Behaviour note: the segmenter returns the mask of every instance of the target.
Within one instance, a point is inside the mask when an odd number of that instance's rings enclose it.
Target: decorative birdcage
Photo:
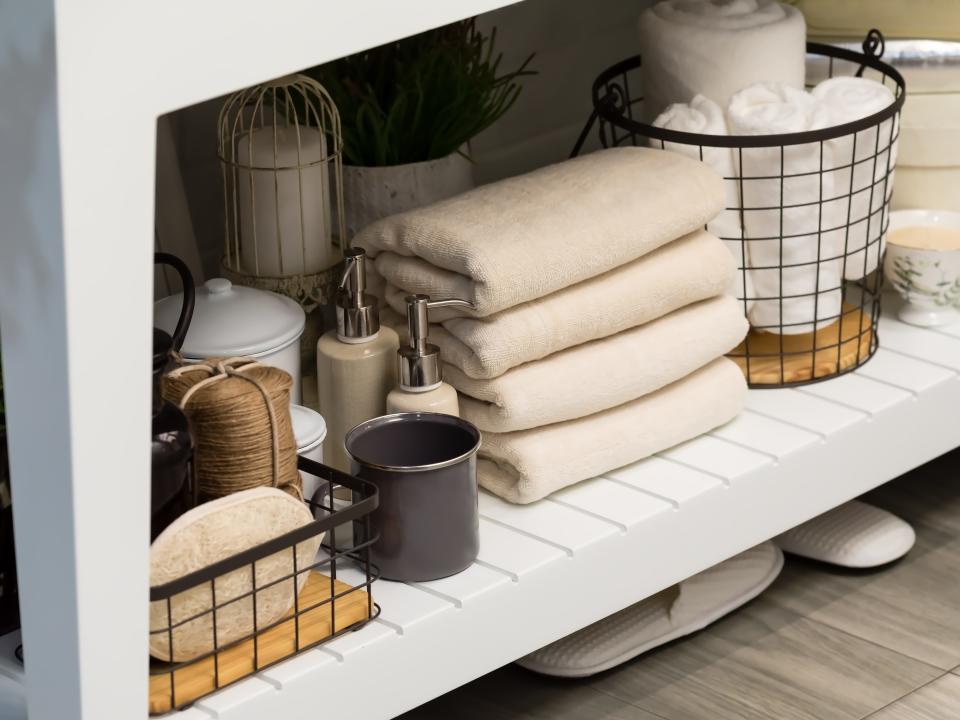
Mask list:
[[[309,369],[317,338],[322,330],[322,313],[317,309],[332,302],[339,274],[337,268],[343,258],[339,243],[343,237],[342,136],[338,110],[323,85],[300,73],[251,87],[231,95],[222,107],[218,122],[219,135],[218,152],[223,176],[225,245],[222,266],[226,277],[241,284],[280,293],[302,304],[309,317],[301,345]]]

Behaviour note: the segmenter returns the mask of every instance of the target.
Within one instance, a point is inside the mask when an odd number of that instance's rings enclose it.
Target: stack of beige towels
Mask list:
[[[634,147],[605,150],[492,184],[436,204],[381,220],[362,231],[353,241],[373,256],[377,276],[371,284],[395,313],[384,319],[403,328],[404,297],[413,292],[472,301],[472,312],[433,311],[430,340],[442,349],[445,379],[460,392],[461,415],[483,431],[477,479],[484,488],[512,502],[531,503],[559,489],[631,463],[713,429],[741,411],[747,389],[740,369],[724,357],[748,332],[742,308],[729,294],[734,282],[735,266],[723,243],[702,228],[724,208],[723,180],[706,165],[670,152]]]

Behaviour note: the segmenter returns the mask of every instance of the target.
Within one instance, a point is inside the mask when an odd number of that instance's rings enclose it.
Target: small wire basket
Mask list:
[[[808,80],[847,75],[872,77],[890,88],[895,100],[882,110],[854,122],[805,132],[774,135],[710,135],[670,130],[639,122],[641,97],[632,95],[631,88],[642,87],[640,55],[613,65],[598,76],[592,87],[593,111],[570,156],[577,156],[597,120],[602,147],[641,145],[676,151],[720,167],[717,158],[730,157],[723,174],[727,208],[706,227],[725,242],[738,263],[737,296],[752,327],[745,341],[728,355],[740,365],[751,387],[779,387],[816,382],[848,372],[864,364],[877,351],[883,252],[888,223],[902,107],[906,93],[904,79],[896,69],[881,61],[885,42],[879,30],[871,30],[862,44],[863,53],[818,43],[807,43]]]
[[[308,504],[317,520],[163,585],[150,588],[151,618],[158,608],[167,622],[159,626],[151,619],[151,653],[159,645],[168,661],[151,660],[149,710],[152,716],[189,706],[198,699],[312,647],[359,628],[378,616],[381,608],[373,601],[371,586],[380,572],[370,561],[369,548],[379,538],[370,529],[370,516],[379,504],[375,485],[303,457],[297,462],[300,470],[322,479],[317,491]],[[206,650],[183,659],[183,646],[178,647],[186,628],[203,628]],[[293,606],[279,617],[264,621],[262,604],[275,600],[282,591],[291,601]],[[175,602],[189,596],[194,600],[202,593],[204,608],[187,616],[177,610]],[[352,502],[334,510],[334,489],[344,488],[352,493]],[[234,590],[223,598],[225,579],[242,577],[242,592]],[[228,641],[222,636],[227,617],[233,625]],[[268,582],[261,582],[264,566],[273,563]],[[356,543],[348,547],[343,539],[349,528]],[[237,633],[236,618],[242,618],[244,625]],[[303,547],[310,546],[310,554],[305,560]],[[196,644],[195,632],[189,642]]]

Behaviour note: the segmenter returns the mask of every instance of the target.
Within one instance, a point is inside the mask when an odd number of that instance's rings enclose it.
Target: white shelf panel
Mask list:
[[[818,433],[824,437],[835,434],[846,428],[857,424],[868,417],[867,413],[849,408],[805,394],[796,389],[774,390],[760,390],[750,393],[747,403],[747,408],[757,413]]]
[[[845,377],[800,389],[751,391],[747,411],[727,426],[661,454],[560,492],[548,500],[526,506],[512,505],[481,492],[481,561],[460,575],[434,582],[409,585],[379,581],[372,589],[383,610],[380,620],[198,703],[192,712],[229,720],[269,717],[284,720],[315,718],[321,697],[324,715],[375,719],[390,718],[687,577],[860,494],[960,444],[960,428],[953,420],[960,398],[960,336],[908,327],[886,317],[880,331],[897,347],[884,349],[863,369]]]
[[[856,376],[878,380],[891,386],[901,388],[915,395],[929,390],[954,378],[956,373],[951,370],[893,352],[881,347],[867,365],[857,371]]]
[[[334,14],[327,3],[304,0],[272,0],[268,13],[251,0],[210,0],[190,7],[188,14],[182,7],[159,0],[151,0],[120,11],[112,7],[112,26],[131,30],[105,47],[103,51],[124,52],[126,57],[137,58],[144,77],[151,77],[151,96],[162,113],[223,94],[468,17],[509,5],[518,0],[407,0],[391,3],[374,0],[357,0],[339,5]],[[90,62],[99,59],[100,47],[88,44],[88,55],[94,55]],[[172,52],[164,38],[176,37],[176,52]],[[249,38],[251,42],[240,42],[236,38]]]
[[[610,523],[559,504],[543,502],[526,505],[515,505],[481,491],[479,501],[481,517],[562,549],[569,556],[606,539],[618,532],[617,528]]]
[[[660,456],[716,476],[728,483],[740,477],[774,463],[775,459],[767,453],[757,450],[750,450],[709,435],[705,435],[686,442],[660,454]]]
[[[821,441],[821,437],[814,433],[751,412],[745,411],[732,421],[709,434],[715,437],[768,454],[778,460]]]
[[[666,500],[677,509],[695,498],[707,493],[723,488],[723,482],[716,477],[708,475],[663,458],[654,456],[629,466],[611,472],[604,476],[609,479],[629,485],[648,493]]]
[[[672,509],[671,503],[648,494],[636,492],[633,488],[601,478],[597,478],[580,483],[557,492],[547,498],[546,502],[556,503],[592,515],[615,525],[622,532],[627,532],[630,528],[648,521],[659,514],[668,512]]]
[[[912,400],[914,396],[911,392],[856,374],[848,374],[829,382],[802,387],[797,391],[834,402],[871,415],[893,408],[900,403]]]
[[[517,581],[527,576],[543,566],[566,557],[565,551],[555,546],[546,544],[531,537],[524,536],[501,525],[483,518],[479,521],[483,543],[477,560],[492,568],[508,573],[512,580]]]

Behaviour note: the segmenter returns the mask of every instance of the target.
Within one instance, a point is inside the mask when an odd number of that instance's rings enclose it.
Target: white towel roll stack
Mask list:
[[[649,123],[671,104],[688,102],[697,94],[705,95],[722,107],[726,107],[731,96],[744,87],[759,82],[779,82],[798,89],[804,88],[806,28],[802,14],[797,9],[772,0],[665,0],[644,11],[640,18],[640,50],[643,60],[644,119]]]
[[[836,321],[840,314],[842,298],[842,239],[835,233],[823,233],[830,221],[822,214],[820,201],[837,196],[830,173],[820,172],[827,164],[826,153],[819,142],[798,145],[746,148],[740,153],[744,227],[756,300],[749,312],[750,323],[756,329],[790,335],[811,332]],[[763,83],[746,88],[732,97],[728,110],[731,132],[742,135],[766,135],[803,132],[828,126],[830,121],[822,106],[809,93],[779,84]]]
[[[846,248],[847,256],[844,271],[847,280],[860,279],[877,268],[882,250],[882,207],[892,192],[893,184],[886,174],[895,166],[897,151],[897,129],[892,118],[874,127],[828,141],[829,167],[838,169],[830,173],[839,200],[829,203],[824,210],[830,227],[845,228],[837,231],[839,245]],[[872,79],[842,76],[829,79],[818,84],[812,92],[813,97],[824,109],[831,125],[838,125],[864,118],[888,108],[896,100],[893,92],[883,84]]]
[[[740,204],[739,188],[735,179],[733,152],[731,148],[693,145],[650,139],[650,145],[703,161],[724,178],[725,208],[707,224],[708,231],[723,240],[734,259],[738,270],[731,292],[735,297],[743,300],[745,314],[752,304],[747,300],[755,295],[748,274],[744,270],[748,264],[742,235],[739,210]],[[653,125],[665,129],[707,135],[728,135],[727,123],[723,109],[704,95],[697,95],[688,103],[673,103],[653,121]]]

